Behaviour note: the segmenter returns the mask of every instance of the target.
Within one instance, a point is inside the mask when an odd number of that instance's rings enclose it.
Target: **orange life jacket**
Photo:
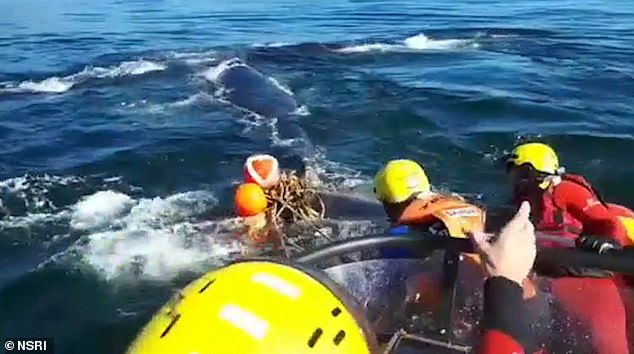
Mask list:
[[[436,221],[441,221],[447,229],[450,236],[460,238],[466,238],[468,233],[475,232],[481,232],[484,230],[485,214],[483,210],[456,197],[440,195],[433,195],[435,196],[418,198],[412,201],[401,214],[397,220],[397,223],[406,225],[423,224],[430,224]]]
[[[446,227],[451,237],[462,238],[466,238],[468,233],[475,232],[483,232],[485,223],[485,212],[480,208],[466,202],[460,198],[450,196],[436,195],[431,197],[415,199],[407,206],[398,219],[397,223],[403,225],[413,225],[430,224],[439,221]],[[469,274],[468,278],[478,278],[484,275],[480,257],[476,254],[465,254],[462,260],[465,271]],[[523,296],[525,300],[536,296],[536,286],[529,277],[523,283]],[[473,291],[482,286],[479,281]]]

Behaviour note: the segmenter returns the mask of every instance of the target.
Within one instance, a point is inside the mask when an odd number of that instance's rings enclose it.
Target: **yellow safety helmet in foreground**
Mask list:
[[[527,164],[533,167],[537,171],[545,174],[554,175],[559,174],[559,160],[554,150],[548,145],[541,143],[525,143],[515,147],[506,161],[507,165],[511,164],[515,166],[521,166]]]
[[[207,353],[220,354],[305,354],[356,354],[373,353],[374,339],[365,325],[365,319],[337,292],[341,291],[328,278],[320,280],[295,267],[269,261],[243,261],[209,273],[185,287],[153,317],[129,348],[127,353],[203,354]]]
[[[400,203],[406,200],[416,193],[430,191],[430,183],[422,167],[417,163],[411,160],[399,159],[401,160],[391,160],[375,175],[375,192],[378,199],[383,202],[388,203]]]

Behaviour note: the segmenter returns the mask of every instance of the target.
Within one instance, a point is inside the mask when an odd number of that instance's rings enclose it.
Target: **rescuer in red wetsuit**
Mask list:
[[[516,147],[505,162],[513,184],[514,197],[517,202],[529,201],[533,210],[532,218],[537,230],[575,240],[581,235],[598,235],[611,238],[620,245],[630,244],[632,239],[628,231],[632,215],[629,209],[604,202],[584,178],[578,176],[565,174],[553,149],[543,143],[526,143]],[[625,309],[614,278],[609,276],[599,276],[572,270],[567,276],[559,277],[553,280],[551,290],[563,312],[563,318],[575,318],[567,323],[575,327],[577,322],[582,325],[574,331],[581,332],[586,331],[592,341],[592,347],[584,349],[597,353],[628,353]],[[543,247],[557,247],[557,245],[544,242],[539,245]],[[585,335],[580,333],[579,337],[583,339]]]

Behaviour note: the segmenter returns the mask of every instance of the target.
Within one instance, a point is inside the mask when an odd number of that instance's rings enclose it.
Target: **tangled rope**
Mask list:
[[[332,240],[329,236],[322,232],[316,223],[325,217],[326,208],[322,199],[315,188],[304,179],[296,175],[295,171],[283,171],[278,184],[265,192],[268,202],[267,216],[277,233],[282,247],[288,257],[294,251],[303,251],[316,236],[320,236],[330,241]],[[285,226],[294,224],[306,225],[308,228],[297,234],[288,233]]]

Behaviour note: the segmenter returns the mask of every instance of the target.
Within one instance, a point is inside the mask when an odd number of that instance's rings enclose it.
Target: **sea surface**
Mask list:
[[[122,353],[140,328],[179,286],[234,257],[242,247],[232,230],[232,190],[241,178],[243,160],[252,153],[267,152],[304,159],[326,185],[372,199],[372,177],[382,163],[392,158],[412,158],[424,165],[435,188],[461,193],[493,207],[508,204],[508,187],[501,158],[518,140],[540,139],[554,145],[568,171],[585,174],[609,201],[634,206],[634,7],[631,0],[456,0],[330,1],[75,0],[1,0],[0,5],[0,337],[35,336],[55,338],[56,353]],[[237,64],[260,74],[267,92],[246,91],[266,101],[271,91],[293,99],[297,109],[281,117],[249,109],[228,99],[228,90],[218,78]],[[358,236],[376,229],[377,220],[340,220],[338,236]],[[296,137],[282,133],[290,123],[300,126]]]

